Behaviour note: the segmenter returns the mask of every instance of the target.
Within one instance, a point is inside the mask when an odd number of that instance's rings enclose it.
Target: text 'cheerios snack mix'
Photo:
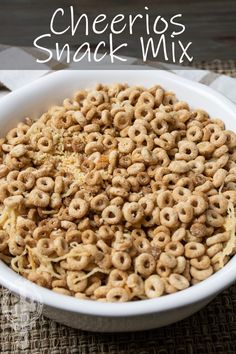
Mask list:
[[[211,119],[204,110],[192,110],[186,102],[178,101],[175,95],[158,86],[147,89],[140,86],[130,87],[125,84],[97,85],[94,89],[77,91],[72,99],[65,99],[62,106],[53,106],[35,122],[27,118],[0,140],[0,258],[16,272],[41,286],[51,289],[60,294],[101,301],[126,301],[153,298],[183,290],[207,278],[224,266],[236,251],[235,225],[236,187],[236,134],[226,129],[221,119]]]

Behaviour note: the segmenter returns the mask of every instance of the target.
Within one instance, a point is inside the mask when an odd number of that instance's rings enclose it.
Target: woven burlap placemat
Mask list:
[[[17,323],[17,306],[13,306],[16,313],[12,313],[12,308],[9,304],[14,303],[14,298],[6,289],[0,288],[0,353],[9,354],[15,353],[36,354],[67,354],[71,353],[88,354],[168,354],[176,353],[180,354],[191,353],[207,354],[218,353],[236,353],[236,284],[220,295],[205,308],[196,314],[178,323],[162,328],[149,331],[134,333],[107,334],[91,333],[73,329],[54,322],[42,316],[34,316],[34,312],[31,312],[31,317],[34,320],[30,322],[25,313],[21,315],[26,315],[25,319],[21,316],[21,323]],[[221,62],[217,60],[211,62],[198,63],[197,67],[236,77],[236,61]],[[24,328],[24,323],[30,323],[28,327]]]

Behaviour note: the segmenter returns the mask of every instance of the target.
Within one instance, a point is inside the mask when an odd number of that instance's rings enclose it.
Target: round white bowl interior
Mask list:
[[[93,331],[108,331],[106,332],[140,330],[163,326],[185,318],[203,307],[221,291],[236,281],[236,257],[233,257],[224,268],[213,275],[208,279],[183,291],[155,299],[130,302],[126,303],[105,303],[78,299],[58,294],[38,286],[26,280],[14,272],[0,260],[0,283],[13,292],[33,300],[40,301],[44,306],[44,315],[70,326]],[[131,85],[142,85],[148,87],[157,84],[162,85],[166,90],[175,92],[179,100],[187,101],[192,108],[201,108],[207,111],[212,118],[220,118],[225,122],[227,129],[236,130],[235,106],[223,96],[205,86],[187,80],[165,71],[151,70],[137,70],[108,71],[62,71],[51,74],[8,95],[0,101],[0,130],[2,136],[26,116],[37,118],[52,105],[60,104],[65,97],[71,97],[77,89],[93,87],[97,83],[109,83],[125,82]]]

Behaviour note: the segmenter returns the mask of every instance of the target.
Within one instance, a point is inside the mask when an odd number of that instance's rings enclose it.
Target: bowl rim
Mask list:
[[[207,279],[197,284],[179,292],[152,299],[140,300],[123,303],[111,303],[89,300],[80,299],[60,294],[39,286],[29,281],[16,273],[0,260],[0,283],[11,291],[26,298],[36,301],[48,306],[62,310],[85,315],[107,317],[122,317],[142,315],[154,313],[160,313],[191,305],[191,304],[215,297],[217,294],[236,281],[236,274],[235,270],[236,264],[236,254],[222,269],[212,275]],[[231,101],[219,93],[204,85],[183,78],[179,76],[177,81],[193,91],[204,91],[204,93],[212,98],[219,100],[218,104],[223,105],[223,109],[231,115],[235,115],[236,107]],[[23,94],[30,90],[37,90],[38,84],[46,84],[49,80],[68,78],[69,75],[73,75],[74,70],[63,70],[43,77],[9,94],[0,100],[0,104],[11,104],[12,99],[19,97]],[[156,70],[161,77],[170,81],[176,81],[176,75],[162,70]],[[96,76],[96,71],[101,74],[101,70],[93,70],[93,75]],[[132,66],[130,71],[134,71],[137,75],[138,66],[135,71]]]

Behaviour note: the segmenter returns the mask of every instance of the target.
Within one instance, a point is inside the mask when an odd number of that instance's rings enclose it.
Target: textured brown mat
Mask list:
[[[225,354],[229,353],[236,354],[236,284],[217,297],[214,301],[201,311],[187,319],[167,327],[144,332],[123,334],[95,334],[69,328],[49,320],[42,316],[33,323],[30,330],[26,332],[15,325],[10,320],[13,318],[6,305],[9,296],[5,289],[0,288],[0,354],[22,353],[29,354],[77,354],[168,354],[176,353],[181,354],[211,354],[216,353]],[[236,61],[231,61],[223,63],[218,61],[207,63],[199,63],[198,67],[214,71],[236,77]]]

